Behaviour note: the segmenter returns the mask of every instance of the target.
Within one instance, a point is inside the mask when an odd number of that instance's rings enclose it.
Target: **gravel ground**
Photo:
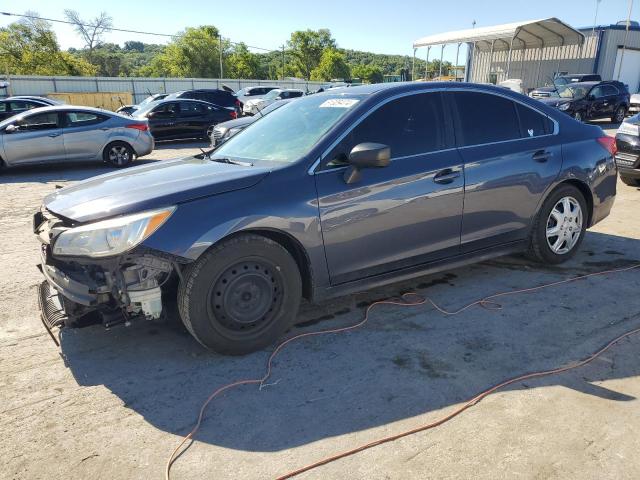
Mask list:
[[[592,352],[617,335],[640,325],[640,271],[631,271],[504,299],[504,309],[496,312],[474,307],[455,317],[445,317],[430,307],[379,307],[365,327],[352,333],[306,339],[290,345],[275,362],[271,386],[244,386],[214,401],[195,443],[174,465],[172,479],[268,479],[336,452],[431,421],[447,413],[484,388],[516,374],[568,364]],[[4,241],[0,254],[0,429],[0,479],[87,478],[162,478],[168,455],[192,426],[200,405],[213,388],[238,379],[261,374],[268,350],[240,358],[221,357],[203,350],[177,322],[142,323],[106,330],[98,326],[61,332],[61,349],[55,346],[39,322],[35,288],[42,278],[37,269],[37,242],[30,230],[31,214],[55,185],[66,185],[111,169],[93,164],[13,170],[0,176],[0,224]],[[625,340],[590,365],[566,374],[520,383],[497,393],[444,426],[365,451],[303,475],[298,478],[402,479],[447,478],[606,479],[640,479],[640,421],[638,398],[640,394],[640,336]],[[640,190],[621,184],[612,215],[589,232],[578,255],[566,265],[547,269],[513,256],[314,306],[305,305],[294,333],[347,325],[361,320],[367,302],[409,290],[428,296],[450,309],[498,291],[528,287],[589,272],[640,263],[640,222],[637,212]],[[160,160],[198,151],[199,144],[164,144],[144,161]]]

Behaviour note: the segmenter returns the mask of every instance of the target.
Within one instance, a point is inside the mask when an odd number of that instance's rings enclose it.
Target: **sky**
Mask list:
[[[186,28],[207,24],[215,25],[227,39],[269,49],[276,49],[286,41],[293,30],[329,28],[339,47],[380,53],[413,55],[412,42],[421,37],[437,33],[470,28],[473,21],[479,27],[554,16],[575,27],[593,26],[597,0],[462,0],[394,0],[325,0],[310,2],[298,0],[281,0],[273,2],[246,0],[225,2],[214,0],[205,1],[187,0],[176,1],[122,0],[95,1],[77,0],[25,0],[10,2],[6,0],[0,2],[0,11],[20,14],[30,10],[49,18],[64,19],[64,9],[77,10],[83,19],[89,21],[102,11],[106,11],[113,19],[114,27],[128,29],[173,34]],[[600,0],[597,24],[610,24],[627,18],[629,0]],[[62,48],[82,47],[81,40],[70,25],[54,24],[54,29]],[[105,35],[105,41],[122,44],[127,40],[139,40],[148,43],[166,43],[169,38],[116,32]],[[640,1],[635,0],[631,19],[640,20]],[[450,46],[445,51],[444,59],[455,60],[456,47]],[[15,21],[16,17],[0,15],[0,27]],[[418,56],[424,59],[427,49],[418,50]],[[462,51],[460,58],[461,64],[465,55]]]

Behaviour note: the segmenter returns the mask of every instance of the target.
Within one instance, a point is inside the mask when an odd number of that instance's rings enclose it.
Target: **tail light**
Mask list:
[[[614,157],[617,152],[617,147],[615,138],[608,136],[602,136],[604,137],[599,137],[597,140],[600,145],[604,148]]]
[[[232,111],[231,110],[230,115],[232,119],[236,119],[237,117],[237,113],[236,111]]]
[[[132,124],[128,124],[124,127],[134,129],[141,131],[147,131],[150,129],[149,128],[148,124],[144,123],[136,123]]]
[[[237,98],[235,101],[235,104],[238,108],[241,107],[241,103]]]

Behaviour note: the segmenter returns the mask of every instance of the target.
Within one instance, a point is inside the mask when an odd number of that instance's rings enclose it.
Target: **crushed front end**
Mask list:
[[[170,287],[176,283],[173,279],[179,274],[183,259],[137,245],[124,252],[95,258],[85,255],[56,255],[55,246],[61,235],[71,230],[78,230],[72,221],[55,215],[43,208],[33,216],[33,229],[40,242],[40,269],[46,280],[39,286],[39,300],[43,323],[56,342],[51,330],[55,327],[72,326],[100,322],[106,327],[137,319],[160,319],[164,314],[162,296],[171,294]]]

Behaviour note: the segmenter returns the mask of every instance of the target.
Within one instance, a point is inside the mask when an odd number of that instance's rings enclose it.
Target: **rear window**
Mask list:
[[[516,102],[516,108],[520,122],[521,130],[521,136],[525,138],[549,134],[553,132],[553,123],[547,116],[540,113],[533,109]]]
[[[65,115],[67,116],[68,126],[75,127],[100,123],[108,119],[105,116],[87,112],[69,112]]]
[[[521,137],[521,132],[514,102],[506,98],[492,94],[476,92],[454,92],[453,95],[458,115],[460,143],[464,146],[490,143],[517,139]]]

